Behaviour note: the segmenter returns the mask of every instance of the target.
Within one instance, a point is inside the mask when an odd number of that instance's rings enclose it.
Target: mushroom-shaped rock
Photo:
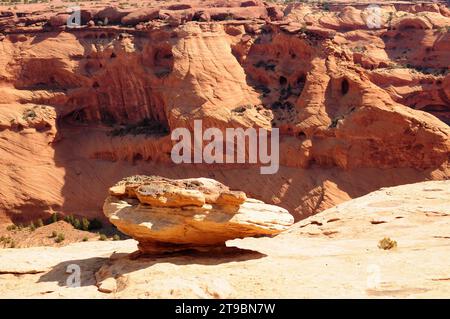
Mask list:
[[[204,248],[210,246],[223,246],[227,240],[249,237],[274,236],[287,229],[294,221],[293,217],[284,209],[255,199],[247,198],[244,192],[231,190],[226,186],[212,179],[203,178],[172,180],[155,176],[132,176],[121,181],[110,189],[110,196],[106,199],[103,209],[105,214],[114,225],[121,231],[139,241],[139,248],[141,252],[146,253],[181,250],[195,248]]]

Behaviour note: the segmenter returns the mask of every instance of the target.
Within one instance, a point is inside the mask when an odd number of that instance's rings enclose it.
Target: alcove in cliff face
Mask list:
[[[42,54],[35,56],[31,55],[22,61],[13,79],[13,84],[16,89],[26,92],[32,92],[32,98],[30,102],[49,105],[56,108],[59,123],[74,124],[95,124],[111,126],[118,125],[132,125],[147,120],[157,122],[162,127],[168,128],[168,122],[165,110],[165,100],[157,88],[162,87],[162,82],[173,70],[174,59],[169,45],[160,45],[147,39],[140,39],[142,47],[126,53],[119,45],[124,43],[115,34],[106,34],[106,38],[102,39],[96,33],[89,33],[90,37],[80,35],[80,39],[71,39],[70,44],[78,49],[80,53],[67,53],[65,58]],[[113,44],[110,46],[103,47],[98,44],[103,42]]]

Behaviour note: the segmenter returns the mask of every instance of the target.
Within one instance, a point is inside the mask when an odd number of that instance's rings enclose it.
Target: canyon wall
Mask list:
[[[0,221],[25,221],[54,212],[101,217],[101,206],[109,186],[124,177],[137,174],[160,174],[171,178],[212,177],[234,188],[245,190],[248,195],[286,208],[298,219],[381,187],[432,179],[448,179],[449,170],[450,55],[449,9],[442,5],[383,5],[381,24],[376,28],[367,28],[367,13],[363,8],[348,6],[325,8],[301,4],[283,6],[254,1],[192,2],[185,5],[143,3],[141,9],[128,9],[95,7],[81,9],[82,27],[72,29],[65,26],[68,14],[48,9],[18,12],[1,10],[0,21]],[[228,127],[280,129],[280,153],[282,166],[276,175],[261,175],[255,165],[174,165],[170,157],[171,145],[170,132],[179,127],[192,128],[195,119],[202,119],[204,128],[215,127],[223,131]]]

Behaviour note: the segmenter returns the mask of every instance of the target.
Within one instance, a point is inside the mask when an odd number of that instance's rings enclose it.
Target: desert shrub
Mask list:
[[[147,118],[138,123],[134,124],[129,124],[124,127],[117,128],[107,133],[107,135],[113,137],[131,135],[135,136],[138,135],[147,135],[164,134],[168,134],[169,132],[168,128],[161,123]]]
[[[56,238],[57,236],[57,232],[56,231],[52,231],[52,233],[50,237],[51,238]]]
[[[37,227],[37,228],[45,226],[44,225],[43,221],[42,219],[38,219],[36,222],[35,226]]]
[[[89,241],[88,240],[88,238],[87,237],[83,237],[82,241],[85,242]]]
[[[59,233],[54,240],[56,243],[60,243],[64,241],[65,239],[65,235],[63,233]]]
[[[73,223],[75,219],[73,215],[68,215],[64,217],[64,221],[70,224],[74,224]]]
[[[386,238],[381,239],[378,244],[378,248],[385,250],[389,250],[394,248],[397,247],[397,242],[388,237],[384,237]]]
[[[81,224],[80,220],[75,218],[73,221],[73,222],[72,226],[76,229],[81,229]]]
[[[81,229],[85,231],[88,231],[90,226],[90,223],[88,219],[86,218],[82,218],[81,225]]]
[[[119,235],[117,234],[116,233],[113,237],[113,240],[116,241],[120,240],[121,239]]]
[[[108,239],[106,235],[104,234],[100,234],[99,240],[102,241],[106,241]]]
[[[53,223],[56,223],[58,220],[58,215],[55,211],[55,213],[53,213],[51,217],[51,221],[49,222]]]
[[[352,49],[353,52],[361,53],[366,51],[366,48],[363,46],[357,46],[353,48]]]
[[[29,226],[30,231],[35,231],[36,229],[36,227],[34,223],[32,221]]]
[[[6,228],[8,231],[12,231],[17,229],[17,226],[14,224],[7,226],[7,228]]]
[[[3,247],[7,247],[10,246],[13,241],[11,237],[2,236],[1,238],[0,236],[0,243],[3,243]]]
[[[3,246],[4,247],[5,247],[11,244],[12,240],[12,238],[11,237],[1,236],[0,238],[0,242]]]
[[[82,224],[79,219],[75,217],[72,215],[67,215],[64,220],[68,223],[72,225],[75,229],[77,229],[81,230],[82,228]]]

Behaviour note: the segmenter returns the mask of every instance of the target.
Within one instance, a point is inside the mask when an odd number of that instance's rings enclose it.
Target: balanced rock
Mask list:
[[[248,198],[244,192],[231,190],[226,186],[212,179],[202,178],[174,180],[156,176],[132,176],[121,181],[109,190],[110,195],[106,200],[103,207],[104,213],[119,230],[139,241],[139,248],[141,252],[146,253],[180,250],[192,248],[202,248],[210,246],[223,246],[227,240],[248,237],[273,236],[285,230],[294,223],[294,219],[287,210],[255,199]]]

